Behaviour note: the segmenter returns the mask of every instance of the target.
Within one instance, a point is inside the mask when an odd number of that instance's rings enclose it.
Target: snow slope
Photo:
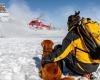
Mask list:
[[[46,39],[50,39],[54,41],[55,44],[61,43],[62,40],[65,35],[60,34],[59,31],[53,32],[52,30],[51,32],[45,31],[45,35],[42,31],[37,31],[36,33],[33,31],[35,35],[34,34],[32,39],[32,37],[20,38],[0,38],[0,80],[41,80],[39,76],[39,73],[38,73],[40,66],[40,62],[42,51],[41,45],[40,45],[42,40]],[[99,69],[97,73],[96,71],[96,76],[98,76],[98,79],[95,80],[100,80],[99,75],[100,77],[99,71],[100,71]],[[46,34],[48,33],[48,35]],[[58,35],[59,34],[59,37]]]
[[[0,41],[1,42],[0,45],[0,80],[33,80],[31,79],[36,80],[40,80],[38,76],[38,68],[36,68],[36,64],[34,59],[33,61],[33,56],[35,59],[35,57],[39,58],[37,57],[41,56],[41,54],[37,54],[37,52],[41,39],[31,38],[30,39],[24,38],[20,39],[22,38],[1,38]]]
[[[61,32],[59,31],[46,31],[48,30],[42,31],[41,30],[35,31],[33,29],[33,34],[27,37],[12,38],[8,36],[5,38],[0,38],[0,80],[41,80],[39,76],[38,71],[40,66],[40,62],[42,51],[41,45],[40,45],[42,40],[46,39],[50,39],[54,41],[55,43],[56,44],[61,43],[62,39],[65,34],[61,34]],[[62,32],[64,32],[63,30]]]

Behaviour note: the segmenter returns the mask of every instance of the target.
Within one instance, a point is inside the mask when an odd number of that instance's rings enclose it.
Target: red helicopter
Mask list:
[[[46,29],[50,30],[51,28],[51,26],[44,23],[38,18],[42,17],[40,15],[39,17],[29,22],[30,29],[31,28],[42,29]]]

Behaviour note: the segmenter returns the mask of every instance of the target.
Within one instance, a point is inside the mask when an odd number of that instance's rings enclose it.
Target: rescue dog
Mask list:
[[[58,67],[57,63],[48,63],[50,64],[46,64],[46,65],[41,67],[41,69],[40,74],[42,75],[40,75],[43,80],[74,80],[74,78],[70,77],[71,76],[67,77],[61,78],[62,73],[59,66]],[[43,42],[42,40],[41,46],[43,47],[43,51],[42,58],[48,56],[46,55],[50,54],[51,51],[52,53],[54,43],[52,42],[54,41],[48,40],[44,40]],[[58,46],[54,46],[56,47],[54,48],[61,47],[61,45],[56,45]],[[41,63],[42,65],[42,62]]]
[[[48,64],[47,64],[43,66],[42,65],[41,72],[41,76],[43,80],[60,80],[62,72],[61,73],[60,67],[56,64],[58,63],[50,63]],[[49,40],[44,40],[41,44],[41,45],[43,48],[43,53],[42,58],[46,56],[51,52],[52,52],[53,48],[52,48],[54,44],[53,41]]]

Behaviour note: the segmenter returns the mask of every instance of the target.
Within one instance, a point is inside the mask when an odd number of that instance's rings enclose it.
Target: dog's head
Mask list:
[[[48,55],[50,51],[51,52],[52,52],[54,43],[52,42],[54,41],[48,40],[43,40],[41,44],[41,45],[43,48],[43,53],[44,55]]]

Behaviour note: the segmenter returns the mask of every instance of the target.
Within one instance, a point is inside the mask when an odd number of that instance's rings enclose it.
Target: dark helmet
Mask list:
[[[68,18],[68,23],[67,21],[68,27],[68,31],[72,30],[75,26],[76,28],[78,24],[79,24],[80,20],[80,15],[79,17],[80,11],[76,12],[76,10],[74,15],[70,15]]]

